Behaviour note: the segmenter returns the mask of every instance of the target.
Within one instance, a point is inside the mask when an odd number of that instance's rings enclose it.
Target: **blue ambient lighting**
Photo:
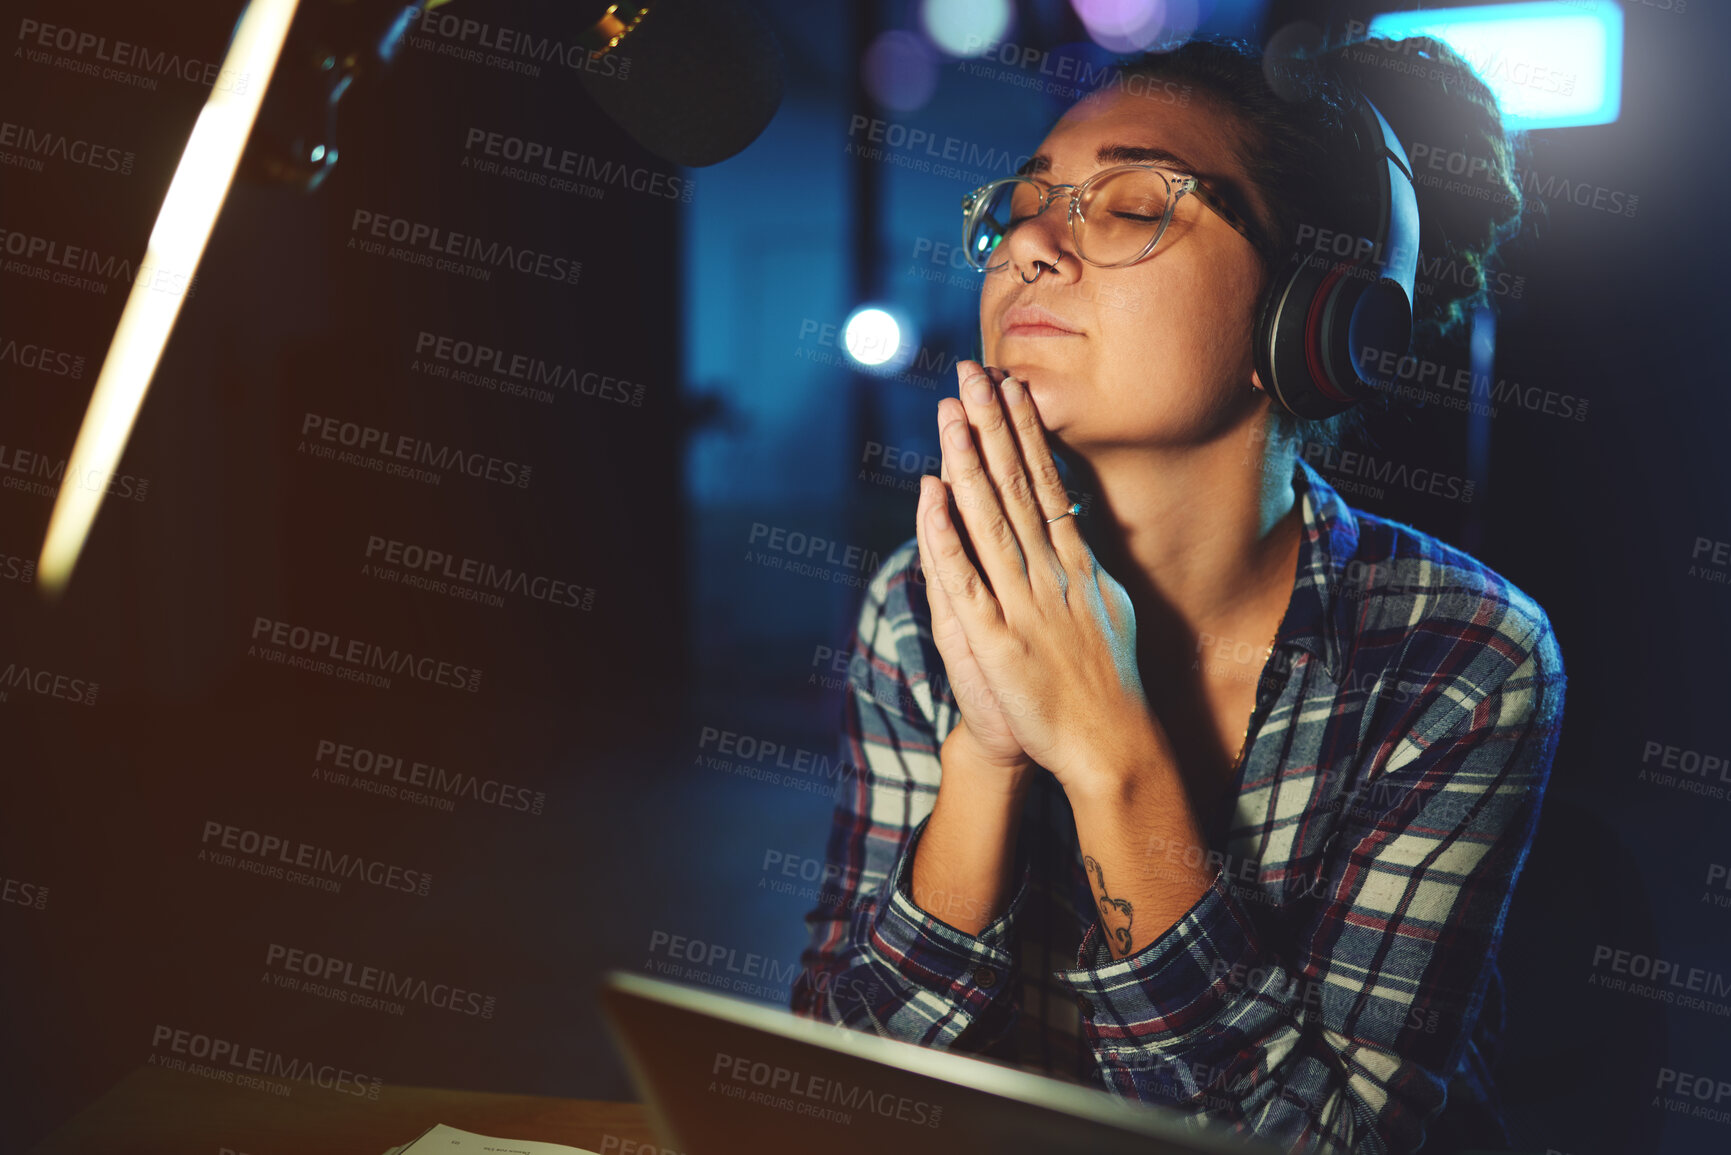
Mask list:
[[[1620,116],[1624,20],[1621,5],[1604,0],[1551,0],[1532,2],[1380,14],[1371,20],[1368,30],[1372,37],[1431,36],[1446,43],[1467,61],[1497,96],[1507,128],[1515,130],[1609,124]],[[1425,58],[1414,56],[1412,66],[1422,68]]]

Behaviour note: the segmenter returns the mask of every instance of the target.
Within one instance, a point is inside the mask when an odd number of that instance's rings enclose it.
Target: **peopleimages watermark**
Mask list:
[[[440,444],[407,434],[401,434],[337,417],[308,411],[303,415],[297,452],[406,479],[435,485],[440,483],[446,470],[497,484],[527,489],[532,475],[532,466],[452,445]]]
[[[1697,535],[1694,540],[1687,575],[1712,584],[1723,585],[1731,584],[1731,541]]]
[[[944,1112],[941,1105],[824,1076],[814,1075],[746,1056],[717,1052],[710,1073],[720,1079],[710,1083],[710,1091],[744,1103],[772,1107],[798,1115],[846,1125],[852,1122],[851,1112],[869,1113],[883,1118],[931,1128],[939,1127]]]
[[[0,875],[0,905],[15,905],[38,911],[45,910],[49,894],[49,886],[13,878],[8,875]]]
[[[1668,1066],[1660,1066],[1657,1070],[1653,1106],[1661,1106],[1667,1111],[1722,1124],[1731,1123],[1731,1106],[1724,1106],[1731,1097],[1731,1079],[1689,1072]],[[1668,1096],[1661,1100],[1660,1094]]]
[[[0,336],[0,364],[11,364],[20,368],[73,380],[81,379],[86,361],[84,355],[55,350],[39,343]]]
[[[1156,865],[1140,867],[1148,877],[1182,881],[1200,875],[1206,876],[1218,873],[1240,899],[1275,906],[1300,898],[1324,897],[1329,885],[1325,876],[1310,880],[1288,878],[1285,869],[1266,868],[1257,860],[1198,846],[1184,839],[1170,839],[1158,834],[1152,834],[1143,851],[1143,859]]]
[[[597,590],[583,585],[488,562],[375,534],[368,536],[361,575],[498,608],[505,604],[502,594],[510,594],[556,607],[591,611]]]
[[[1244,1097],[1257,1085],[1250,1072],[1232,1070],[1229,1065],[1179,1057],[1158,1051],[1137,1051],[1115,1056],[1112,1061],[1114,1069],[1141,1073],[1138,1084],[1161,1096],[1185,1101],[1190,1107],[1222,1112],[1241,1110]],[[1297,1093],[1283,1089],[1283,1097],[1292,1099]],[[1309,1102],[1298,1095],[1296,1101],[1307,1106]]]
[[[0,581],[14,581],[23,584],[32,584],[34,580],[36,561],[34,557],[22,557],[0,552]]]
[[[45,161],[55,160],[100,171],[130,175],[136,158],[132,151],[67,135],[56,131],[0,120],[0,166],[14,167],[37,173],[45,171]]]
[[[1500,204],[1513,204],[1517,196],[1506,187],[1502,167],[1488,156],[1471,153],[1461,149],[1415,142],[1408,149],[1415,184],[1474,199]],[[1544,176],[1530,166],[1514,168],[1509,175],[1522,197],[1549,202],[1562,201],[1614,215],[1633,218],[1638,212],[1639,195],[1554,173]]]
[[[479,127],[469,127],[465,135],[462,167],[484,174],[501,176],[520,182],[597,199],[605,198],[608,187],[621,188],[653,198],[689,204],[693,198],[694,182],[689,178],[615,160],[607,160],[577,151]]]
[[[1308,440],[1294,443],[1299,455],[1325,476],[1334,489],[1361,497],[1380,499],[1386,497],[1384,486],[1396,486],[1418,493],[1468,503],[1474,499],[1474,480],[1423,466],[1415,466],[1361,450],[1346,449],[1318,440]],[[1249,466],[1261,464],[1260,450],[1267,440],[1266,429],[1252,430],[1242,464]]]
[[[920,487],[919,478],[925,473],[938,474],[941,467],[941,460],[937,454],[889,445],[873,440],[864,443],[857,480],[910,493],[917,493]]]
[[[1573,95],[1578,79],[1578,73],[1552,67],[1545,63],[1512,54],[1503,42],[1487,40],[1454,45],[1456,52],[1480,80],[1492,88],[1510,85],[1562,96]],[[1391,71],[1438,80],[1452,81],[1457,70],[1431,58],[1417,40],[1395,42],[1398,50],[1392,56],[1360,45],[1369,27],[1363,21],[1354,19],[1346,23],[1347,44],[1342,53],[1356,63],[1373,65]]]
[[[245,94],[250,77],[222,68],[219,63],[203,61],[69,27],[47,23],[27,17],[20,19],[16,54],[33,63],[53,65],[75,73],[111,80],[154,91],[157,79],[166,76],[218,91]]]
[[[453,810],[455,799],[467,799],[506,810],[541,815],[547,798],[544,792],[386,752],[322,737],[317,740],[314,755],[314,775],[343,786],[350,784],[392,797],[402,796],[408,801],[417,790],[431,791],[436,809]]]
[[[1445,364],[1409,353],[1366,346],[1358,350],[1357,361],[1362,376],[1392,380],[1393,384],[1374,386],[1396,397],[1404,397],[1491,417],[1499,415],[1498,404],[1584,423],[1590,400],[1566,392],[1535,386],[1525,386],[1516,381]]]
[[[598,1155],[685,1155],[671,1147],[662,1147],[652,1140],[647,1141],[616,1135],[610,1132],[603,1135]]]
[[[185,1029],[159,1024],[154,1026],[148,1065],[194,1074],[220,1081],[286,1096],[291,1092],[286,1084],[261,1085],[262,1078],[306,1082],[323,1089],[369,1100],[378,1100],[383,1080],[333,1064],[319,1063]]]
[[[204,822],[198,860],[336,893],[345,881],[358,881],[379,888],[424,897],[428,896],[432,874],[371,858],[257,831],[212,819]]]
[[[1031,159],[1031,154],[1017,154],[995,148],[983,148],[974,142],[854,112],[850,119],[844,154],[883,162],[948,179],[974,180],[985,174],[1013,175]]]
[[[1491,296],[1519,300],[1523,297],[1526,280],[1524,276],[1483,268],[1447,250],[1441,255],[1416,254],[1415,294],[1422,297],[1435,293],[1443,286],[1487,293]],[[1390,252],[1383,243],[1348,232],[1303,222],[1296,231],[1293,257],[1296,261],[1302,253],[1335,258],[1348,263],[1341,271],[1342,275],[1368,280],[1378,278],[1380,268],[1389,262],[1384,255]]]
[[[817,793],[830,791],[862,770],[846,760],[834,759],[827,753],[789,746],[782,742],[705,724],[701,729],[695,765],[767,783]]]
[[[824,690],[846,693],[850,686],[879,703],[910,717],[919,717],[923,712],[917,698],[904,685],[893,690],[870,676],[870,663],[865,654],[852,647],[833,647],[818,643],[814,648],[806,683]],[[929,692],[938,693],[935,684]],[[818,672],[826,668],[828,672]]]
[[[248,656],[275,663],[388,689],[391,685],[389,675],[403,675],[424,683],[475,693],[479,691],[482,669],[406,651],[262,616],[254,618]]]
[[[349,247],[371,255],[382,255],[411,264],[488,281],[494,270],[502,268],[557,283],[577,285],[583,262],[524,246],[513,245],[358,207],[352,214]],[[385,241],[393,242],[397,247],[387,249]]]
[[[13,692],[21,692],[68,702],[76,705],[93,706],[97,701],[99,685],[95,680],[11,661],[0,672],[0,703],[10,701]]]
[[[468,63],[475,63],[534,78],[542,75],[542,65],[549,64],[610,79],[624,80],[629,77],[632,59],[617,50],[594,56],[585,46],[502,26],[497,26],[451,12],[437,12],[430,9],[422,12],[404,38],[409,48],[432,53]]]
[[[1731,755],[1706,753],[1702,751],[1657,740],[1648,739],[1644,743],[1637,780],[1675,789],[1701,797],[1724,801],[1731,797]]]
[[[276,987],[402,1016],[409,1002],[467,1017],[489,1020],[496,1015],[497,997],[448,983],[410,975],[400,975],[388,968],[364,964],[317,951],[270,942],[265,949],[265,977]]]
[[[1467,503],[1473,501],[1475,485],[1474,480],[1424,466],[1414,466],[1351,450],[1340,451],[1332,447],[1309,445],[1304,450],[1306,459],[1317,469],[1329,471],[1331,483],[1340,489],[1360,495],[1380,498],[1385,496],[1384,485],[1401,487],[1413,492]]]
[[[935,453],[890,445],[874,440],[868,440],[863,444],[857,480],[885,488],[917,494],[920,486],[919,478],[924,474],[940,475],[942,459]],[[1078,517],[1085,520],[1091,510],[1092,494],[1066,487],[1066,494],[1073,504],[1081,505]]]
[[[7,258],[0,266],[0,271],[57,286],[103,295],[108,292],[109,283],[142,284],[149,289],[173,295],[184,293],[189,299],[195,295],[198,278],[183,271],[165,271],[160,267],[113,256],[106,256],[87,246],[66,243],[57,239],[15,229],[0,227],[0,254]]]
[[[420,330],[415,338],[413,369],[433,377],[477,385],[503,394],[520,396],[543,403],[553,403],[556,390],[632,407],[642,407],[646,386],[594,370],[549,363],[544,359],[483,343]]]
[[[915,239],[906,275],[964,290],[977,298],[988,274],[975,268],[969,261],[966,248],[961,244],[919,235]],[[1077,300],[1093,306],[1111,308],[1130,313],[1141,313],[1145,298],[1130,291],[1119,281],[1086,277],[1072,281],[1053,284],[1044,299],[1055,303]],[[1008,269],[998,269],[994,273],[1008,273]]]
[[[1113,63],[1098,63],[1074,53],[992,40],[971,33],[965,40],[957,70],[969,75],[1066,98],[1074,98],[1097,92],[1112,92],[1170,105],[1187,106],[1192,100],[1192,86],[1166,78],[1130,72]]]
[[[1625,10],[1629,8],[1644,8],[1681,14],[1688,10],[1689,0],[1557,0],[1559,2],[1581,11],[1592,12],[1611,10]]]
[[[45,498],[55,498],[67,483],[68,457],[55,458],[33,450],[0,444],[0,488],[18,491]],[[90,492],[102,492],[109,496],[140,502],[145,501],[149,491],[149,480],[129,474],[109,473],[93,467],[73,476],[78,489]]]
[[[762,874],[756,888],[804,900],[822,907],[846,908],[871,896],[862,890],[849,894],[840,884],[842,873],[838,864],[773,848],[766,848],[761,865]],[[801,882],[814,885],[799,886]]]
[[[651,970],[665,978],[685,980],[753,997],[783,1001],[791,984],[798,978],[804,968],[798,963],[783,962],[763,954],[656,929],[652,931],[644,970]],[[877,983],[842,976],[838,979],[826,972],[813,976],[818,991],[846,990],[849,997],[870,1002],[883,994]]]
[[[862,588],[869,583],[871,574],[878,569],[881,560],[877,552],[862,546],[845,544],[820,536],[754,521],[748,534],[748,547],[743,560],[763,567],[821,579],[851,587]]]
[[[756,889],[801,900],[833,917],[876,897],[866,889],[847,890],[839,883],[843,873],[835,863],[767,847]],[[917,896],[917,903],[923,911],[947,920],[990,920],[996,912],[974,895],[953,894],[941,888],[923,889]],[[809,885],[796,885],[795,878]]]
[[[852,355],[842,350],[838,342],[842,327],[834,323],[803,317],[792,358],[858,373],[867,373],[879,379],[903,382],[929,391],[938,389],[940,377],[946,376],[962,355],[921,346],[909,353],[886,345],[879,347],[877,337],[860,338],[852,350]],[[869,365],[854,357],[869,358],[881,352],[894,355],[883,364]]]
[[[1731,1018],[1731,1003],[1718,1001],[1731,995],[1731,977],[1721,972],[1598,943],[1593,948],[1590,976],[1587,985],[1626,993],[1686,1009],[1696,1010],[1719,1017]]]
[[[1731,909],[1731,867],[1724,863],[1708,862],[1701,902],[1725,909]]]

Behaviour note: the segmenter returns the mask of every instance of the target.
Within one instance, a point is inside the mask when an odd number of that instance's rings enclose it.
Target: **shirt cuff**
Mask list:
[[[1234,895],[1223,873],[1218,870],[1208,890],[1165,932],[1135,954],[1112,960],[1097,918],[1086,933],[1078,953],[1077,969],[1055,972],[1076,993],[1090,1039],[1107,1047],[1141,1048],[1175,1044],[1208,1025],[1234,1001],[1232,982],[1261,955],[1261,944],[1240,900]]]
[[[1026,899],[1030,878],[1030,860],[1018,838],[1014,870],[1017,888],[1006,910],[973,936],[924,911],[913,901],[911,889],[912,862],[929,816],[917,825],[891,872],[885,900],[879,904],[870,932],[874,949],[901,972],[927,988],[967,1003],[977,1012],[1013,986],[1014,959],[1010,947],[1011,930]]]

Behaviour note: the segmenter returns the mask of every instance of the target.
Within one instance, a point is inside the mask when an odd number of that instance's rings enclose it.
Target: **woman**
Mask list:
[[[1466,554],[1408,526],[1350,508],[1304,458],[1358,418],[1298,419],[1272,402],[1251,347],[1264,287],[1353,190],[1337,158],[1352,87],[1368,95],[1402,137],[1491,159],[1499,195],[1418,202],[1427,254],[1445,246],[1478,270],[1520,205],[1494,100],[1449,49],[1430,40],[1363,43],[1326,53],[1271,91],[1261,59],[1245,45],[1196,43],[1144,59],[1065,112],[1025,171],[1037,181],[1074,186],[1124,164],[1154,167],[1172,190],[1165,232],[1135,212],[1112,215],[1156,239],[1145,255],[1114,261],[1104,212],[1071,229],[1068,197],[1027,197],[988,256],[981,302],[983,362],[959,365],[959,396],[939,402],[942,476],[922,478],[914,535],[875,574],[862,609],[845,718],[854,781],[844,785],[828,848],[836,892],[806,918],[813,936],[792,1001],[801,1014],[917,1043],[995,1056],[1305,1150],[1425,1152],[1507,1143],[1490,1075],[1502,1028],[1496,957],[1504,913],[1533,832],[1557,737],[1566,677],[1547,615],[1521,590]],[[1469,304],[1440,289],[1417,303],[1421,333],[1447,333]],[[1094,497],[1085,533],[1060,472]]]

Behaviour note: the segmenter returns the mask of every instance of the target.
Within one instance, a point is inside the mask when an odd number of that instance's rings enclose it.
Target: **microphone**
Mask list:
[[[785,62],[778,42],[764,17],[741,0],[648,0],[644,14],[614,51],[631,59],[630,72],[623,79],[600,76],[586,69],[579,78],[588,96],[611,120],[649,152],[681,166],[710,166],[743,151],[764,131],[780,105],[784,87]]]
[[[578,79],[594,105],[650,153],[687,168],[712,165],[743,151],[763,132],[778,109],[783,95],[785,64],[778,41],[765,18],[742,0],[649,0],[609,4],[568,2],[553,23],[595,52],[617,38],[608,52],[631,63],[628,74],[581,69]],[[337,112],[344,94],[378,85],[420,13],[442,9],[453,0],[305,0],[290,32],[289,45],[243,161],[241,174],[249,179],[291,184],[311,192],[337,163]]]
[[[240,165],[239,175],[252,182],[292,185],[307,193],[317,188],[338,162],[338,108],[345,94],[378,85],[415,18],[444,0],[302,0],[296,11],[285,46]]]

